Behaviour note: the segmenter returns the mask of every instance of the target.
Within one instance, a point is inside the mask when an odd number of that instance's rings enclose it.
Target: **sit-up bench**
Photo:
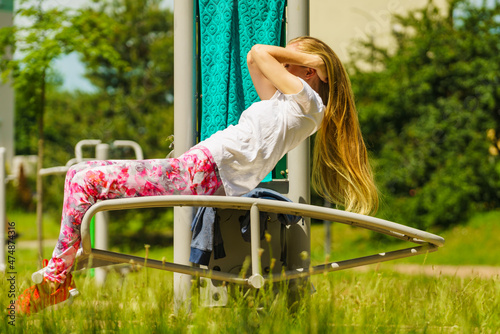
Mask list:
[[[444,244],[444,238],[430,233],[378,218],[352,213],[330,208],[271,200],[250,198],[217,196],[177,196],[168,196],[146,197],[123,199],[112,199],[99,202],[91,207],[84,216],[81,227],[82,245],[77,257],[75,270],[81,270],[99,267],[133,262],[152,268],[164,270],[231,283],[239,284],[255,288],[260,288],[266,283],[301,278],[316,274],[335,271],[422,254],[435,251]],[[224,209],[249,210],[251,222],[251,243],[250,247],[251,267],[251,275],[244,277],[238,274],[173,263],[91,248],[89,229],[91,219],[97,212],[117,210],[176,206],[207,207],[213,207]],[[307,268],[299,268],[283,271],[279,268],[277,274],[268,275],[262,273],[261,264],[260,211],[271,213],[283,213],[346,224],[367,229],[417,244],[413,247],[363,257],[323,264]],[[36,282],[41,282],[43,269],[33,274],[32,278]]]

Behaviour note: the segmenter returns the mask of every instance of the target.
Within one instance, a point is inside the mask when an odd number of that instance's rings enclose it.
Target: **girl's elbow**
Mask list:
[[[259,44],[257,44],[253,46],[252,47],[248,53],[247,56],[247,62],[252,63],[253,63],[256,58],[260,53],[264,52],[264,46]]]

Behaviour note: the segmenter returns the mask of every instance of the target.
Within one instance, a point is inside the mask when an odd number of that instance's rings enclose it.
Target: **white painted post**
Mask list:
[[[251,230],[251,249],[252,271],[252,275],[261,275],[261,261],[259,251],[260,253],[260,217],[258,205],[254,203],[251,208],[250,212],[251,218],[250,216]]]
[[[109,212],[100,212],[95,215],[95,248],[97,249],[108,250],[108,230]],[[109,155],[109,144],[97,144],[96,149],[96,160],[107,160]],[[106,269],[100,268],[95,268],[95,278],[96,284],[102,286],[105,282],[107,274]]]
[[[310,167],[309,163],[310,141],[306,140],[287,154],[287,163],[289,183],[289,198],[294,202],[310,204]],[[291,269],[305,267],[309,267],[310,243],[310,219],[306,219],[304,225],[300,224],[293,225],[289,230],[289,246],[288,262]],[[287,11],[287,41],[300,36],[309,35],[309,0],[288,0]],[[301,257],[302,252],[307,252],[308,258],[304,261]]]
[[[0,272],[5,272],[6,268],[6,262],[5,243],[6,237],[5,232],[6,228],[5,224],[7,223],[5,202],[6,200],[5,183],[6,185],[5,160],[6,150],[4,147],[0,147]]]
[[[137,142],[130,140],[116,140],[113,142],[113,146],[118,147],[131,147],[134,151],[136,160],[144,160],[144,157],[143,152],[141,147]]]
[[[83,147],[86,146],[96,146],[100,144],[102,140],[87,139],[83,139],[85,140],[81,140],[76,144],[75,149],[75,154],[76,162],[82,162],[83,160]]]
[[[175,156],[179,156],[193,146],[195,142],[195,103],[196,99],[195,46],[194,30],[195,20],[194,9],[194,0],[175,0],[174,5],[174,66],[175,70],[174,77],[174,144]],[[191,234],[190,226],[194,213],[193,208],[187,208],[175,207],[174,212],[174,263],[189,265]],[[176,311],[182,308],[190,309],[191,276],[174,272],[174,302]]]
[[[4,163],[11,166],[14,154],[14,123],[15,95],[13,87],[10,83],[12,78],[11,77],[4,82],[0,79],[0,145],[5,148],[5,152]],[[13,0],[0,0],[0,28],[13,26]],[[12,54],[7,54],[7,57],[11,58]]]

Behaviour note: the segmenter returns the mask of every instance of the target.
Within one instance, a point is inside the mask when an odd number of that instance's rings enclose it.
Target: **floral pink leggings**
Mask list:
[[[71,167],[66,176],[60,235],[52,256],[44,275],[50,281],[64,282],[73,265],[81,241],[80,236],[80,224],[85,213],[97,200],[132,197],[167,195],[212,195],[222,184],[218,174],[216,165],[209,151],[200,145],[188,151],[178,158],[168,159],[133,161],[94,161],[81,163]]]

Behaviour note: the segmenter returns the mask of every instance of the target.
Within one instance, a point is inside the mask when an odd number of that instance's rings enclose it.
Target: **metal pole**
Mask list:
[[[256,288],[261,288],[264,284],[265,281],[261,273],[261,261],[260,254],[261,250],[260,245],[260,219],[259,208],[257,203],[253,203],[250,209],[251,238],[251,252],[252,274],[249,278],[248,281],[250,285]]]
[[[109,212],[98,212],[95,217],[95,248],[103,250],[108,250],[108,230]],[[109,155],[109,144],[97,144],[96,149],[96,160],[107,160]],[[96,284],[102,286],[105,282],[107,274],[106,269],[102,268],[95,268],[95,278]]]
[[[5,161],[6,150],[4,147],[0,147],[0,272],[5,272],[6,266],[6,260],[5,245],[6,235],[5,235],[7,219],[6,216],[6,208],[5,203],[6,199],[5,184],[6,184]]]
[[[195,11],[194,0],[175,0],[174,5],[174,65],[175,70],[174,77],[174,144],[175,156],[179,156],[195,144],[195,104],[196,98],[195,55]],[[193,208],[175,207],[174,212],[174,263],[189,265],[191,235],[190,226],[193,216]],[[191,275],[174,273],[174,308],[176,312],[182,308],[190,308]]]
[[[13,82],[12,76],[9,76],[5,82],[0,81],[0,99],[1,103],[0,110],[0,146],[5,147],[5,158],[4,163],[12,167],[12,161],[14,154],[14,149],[15,143],[14,139],[15,129],[14,125],[15,115],[15,94],[12,85],[7,82],[9,81]],[[12,5],[13,1],[0,1],[0,28],[9,27],[13,26],[13,10]],[[13,58],[13,54],[8,51],[6,55],[9,60]]]
[[[141,146],[136,142],[129,140],[115,140],[112,144],[116,147],[129,147],[133,148],[135,155],[136,160],[144,160],[143,152]]]
[[[324,220],[323,222],[325,234],[324,247],[325,256],[329,256],[331,251],[331,221],[327,220]],[[330,202],[329,202],[325,200],[324,203],[324,207],[330,208],[331,206]]]
[[[289,180],[289,198],[295,202],[308,204],[310,201],[310,169],[309,165],[310,149],[310,141],[306,140],[294,149],[288,153],[287,164],[289,172],[288,176]],[[299,268],[307,268],[309,264],[310,246],[310,219],[305,219],[304,224],[296,224],[289,229],[289,245],[294,245],[289,248],[288,261],[290,269]],[[296,37],[307,35],[309,34],[309,0],[288,0],[287,11],[287,39],[288,41]],[[307,255],[307,259],[304,262],[304,251]]]
[[[101,140],[87,139],[86,139],[78,142],[75,147],[75,152],[76,162],[82,162],[83,160],[83,152],[82,148],[85,146],[96,146],[101,143]]]
[[[253,204],[250,211],[251,225],[251,251],[252,271],[252,275],[261,274],[261,264],[259,252],[260,250],[260,220],[259,209],[257,204]]]

